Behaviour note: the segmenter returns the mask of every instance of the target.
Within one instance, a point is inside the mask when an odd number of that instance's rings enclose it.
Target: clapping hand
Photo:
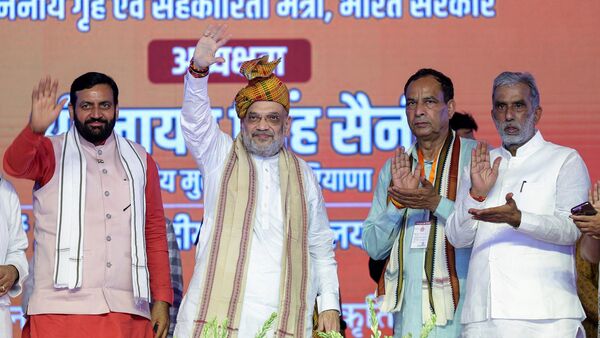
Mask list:
[[[403,147],[398,147],[395,152],[395,155],[392,160],[391,168],[392,184],[393,187],[408,189],[416,189],[419,185],[421,168],[418,163],[413,173],[411,169],[411,163],[410,158]]]
[[[500,163],[502,158],[500,157],[495,159],[492,165],[490,163],[490,155],[487,144],[478,142],[477,147],[472,150],[470,174],[471,178],[471,193],[476,196],[486,197],[487,195],[494,185],[498,176]]]
[[[388,195],[398,203],[405,207],[416,209],[427,209],[431,211],[435,211],[441,199],[439,195],[435,190],[431,182],[427,181],[424,177],[420,177],[422,169],[420,164],[417,164],[414,171],[411,170],[411,162],[410,157],[406,153],[403,147],[399,147],[396,151],[394,158],[392,160],[391,172],[392,178],[392,185],[388,189]],[[419,187],[419,182],[422,185]]]
[[[472,216],[473,219],[486,222],[495,223],[507,223],[514,227],[518,227],[521,222],[521,212],[518,208],[516,203],[513,198],[513,193],[509,193],[505,196],[506,204],[500,206],[484,209],[469,209],[468,211]]]

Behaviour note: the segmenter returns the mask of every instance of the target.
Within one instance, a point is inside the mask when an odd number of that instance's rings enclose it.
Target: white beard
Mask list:
[[[499,122],[495,119],[493,119],[500,136],[505,147],[516,146],[520,146],[526,143],[535,133],[535,115],[533,111],[522,125],[516,124],[513,122]],[[509,135],[505,133],[504,128],[508,125],[515,126],[519,128],[520,132],[516,135]]]
[[[283,146],[284,142],[284,137],[280,136],[281,137],[274,136],[273,142],[265,146],[258,145],[252,138],[248,133],[243,132],[242,136],[242,140],[244,145],[246,149],[249,153],[263,157],[270,157],[276,154],[280,151]]]

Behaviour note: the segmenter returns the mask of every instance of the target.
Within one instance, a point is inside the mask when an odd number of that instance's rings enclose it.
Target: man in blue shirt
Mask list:
[[[425,323],[435,314],[436,326],[432,332],[435,337],[456,337],[460,332],[460,314],[470,253],[470,249],[454,249],[445,239],[444,226],[447,218],[453,210],[459,177],[470,162],[471,150],[476,146],[476,142],[458,137],[448,126],[455,109],[453,82],[441,72],[431,69],[421,69],[409,78],[404,88],[407,120],[417,141],[407,150],[400,146],[392,159],[388,160],[380,172],[369,216],[364,223],[363,244],[370,257],[377,260],[388,259],[378,290],[378,295],[383,297],[382,310],[394,313],[394,337],[402,337],[408,333],[417,335]]]

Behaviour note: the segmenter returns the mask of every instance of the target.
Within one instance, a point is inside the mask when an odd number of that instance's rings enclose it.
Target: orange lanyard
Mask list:
[[[436,175],[437,167],[437,163],[439,155],[439,151],[438,154],[435,158],[432,164],[431,171],[430,169],[429,177],[428,181],[432,184],[434,184]],[[424,177],[425,173],[424,156],[420,148],[417,149],[418,157],[418,161],[421,167],[420,177]]]

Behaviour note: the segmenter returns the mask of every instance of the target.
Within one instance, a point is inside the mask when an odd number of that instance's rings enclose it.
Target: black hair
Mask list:
[[[450,126],[452,130],[465,129],[469,129],[477,131],[478,130],[478,126],[472,115],[467,113],[455,112],[452,117],[449,121]]]
[[[404,87],[404,93],[406,96],[407,89],[410,83],[419,79],[427,76],[431,76],[435,78],[440,84],[444,95],[444,103],[447,103],[454,98],[454,91],[453,84],[450,78],[438,71],[433,69],[427,68],[423,68],[419,70],[408,79]]]
[[[100,84],[105,84],[110,86],[112,90],[113,94],[113,102],[116,106],[118,103],[118,97],[119,91],[116,82],[109,76],[105,74],[96,72],[89,72],[80,76],[74,80],[71,86],[70,91],[70,101],[71,105],[75,106],[77,98],[76,92],[81,90],[88,89]]]

